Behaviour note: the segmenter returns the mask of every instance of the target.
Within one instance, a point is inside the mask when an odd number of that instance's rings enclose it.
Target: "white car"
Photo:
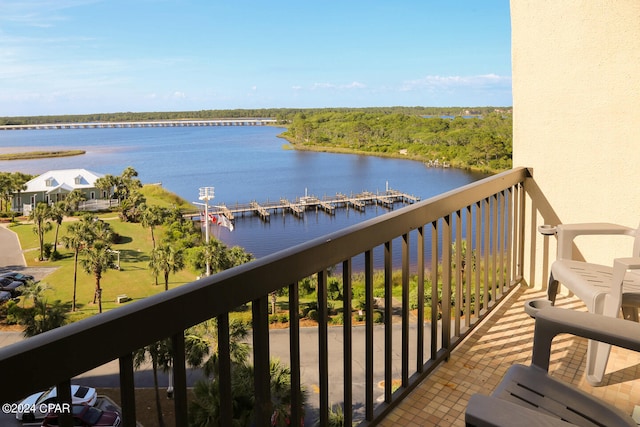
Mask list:
[[[58,403],[56,386],[49,389],[49,390],[33,394],[17,404],[16,419],[25,422],[31,422],[37,419],[43,419],[51,410],[51,406]],[[97,397],[97,392],[95,388],[77,385],[71,385],[72,404],[86,404],[90,406],[96,405]]]

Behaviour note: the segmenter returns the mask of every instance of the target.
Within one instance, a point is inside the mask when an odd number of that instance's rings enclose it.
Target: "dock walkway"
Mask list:
[[[380,205],[392,210],[395,203],[411,204],[418,202],[420,198],[397,190],[389,189],[383,192],[374,193],[366,191],[361,193],[349,196],[338,192],[335,196],[325,196],[321,198],[312,195],[300,197],[293,201],[283,198],[276,201],[268,201],[260,203],[253,201],[243,204],[227,205],[223,203],[209,208],[210,215],[222,215],[232,221],[238,214],[242,216],[246,214],[258,215],[265,222],[269,221],[271,213],[279,212],[290,213],[297,217],[301,218],[307,210],[315,209],[316,211],[321,210],[331,215],[335,214],[336,208],[353,208],[360,211],[364,211],[367,205]]]

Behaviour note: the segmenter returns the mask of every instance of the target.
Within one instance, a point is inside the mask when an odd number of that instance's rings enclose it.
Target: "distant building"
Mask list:
[[[25,190],[14,194],[12,209],[27,215],[36,204],[40,202],[44,202],[51,204],[65,199],[70,192],[77,189],[83,193],[87,201],[81,208],[85,210],[95,210],[105,208],[98,201],[102,200],[108,202],[109,195],[105,192],[95,187],[95,181],[105,175],[84,169],[68,169],[64,170],[55,170],[49,171],[27,182]]]

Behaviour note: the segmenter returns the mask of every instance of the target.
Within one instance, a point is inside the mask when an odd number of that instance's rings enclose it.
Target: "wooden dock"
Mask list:
[[[277,201],[268,201],[260,203],[254,201],[244,204],[227,205],[223,203],[209,207],[209,212],[214,215],[222,215],[230,220],[234,220],[236,214],[243,216],[247,214],[256,215],[266,222],[270,221],[272,213],[282,212],[283,214],[290,213],[299,218],[303,217],[305,212],[309,210],[322,211],[334,216],[337,208],[352,208],[363,212],[368,204],[382,206],[388,209],[393,209],[395,203],[411,204],[421,200],[417,197],[397,190],[389,189],[383,192],[374,193],[366,191],[350,196],[340,193],[333,196],[326,196],[322,198],[311,195],[300,197],[293,201],[283,198]]]

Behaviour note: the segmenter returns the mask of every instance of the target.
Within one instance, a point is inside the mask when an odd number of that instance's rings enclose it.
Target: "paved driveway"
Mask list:
[[[14,269],[19,270],[23,269],[26,265],[25,259],[18,239],[17,234],[7,228],[7,223],[3,224],[0,224],[0,269]]]

